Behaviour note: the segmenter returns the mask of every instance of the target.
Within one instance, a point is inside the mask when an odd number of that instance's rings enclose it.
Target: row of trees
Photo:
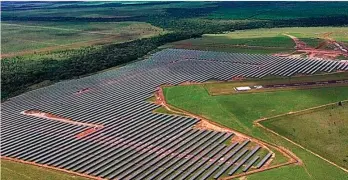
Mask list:
[[[2,99],[15,95],[24,91],[31,85],[47,80],[54,81],[68,79],[95,72],[132,61],[144,56],[149,52],[166,43],[195,37],[199,37],[199,34],[195,34],[179,32],[167,34],[151,38],[147,38],[119,44],[114,44],[97,47],[92,47],[75,50],[71,50],[59,52],[52,55],[38,55],[23,57],[6,58],[1,61],[2,71],[1,70],[2,79],[1,83]]]

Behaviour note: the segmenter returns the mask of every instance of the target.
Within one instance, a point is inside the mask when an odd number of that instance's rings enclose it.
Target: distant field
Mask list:
[[[18,5],[14,7],[10,5],[3,4],[5,10],[1,14],[6,17],[10,16],[23,17],[33,17],[43,15],[47,17],[55,17],[59,16],[66,17],[111,17],[149,15],[166,15],[166,9],[195,8],[200,8],[213,7],[212,11],[203,14],[202,17],[212,19],[235,19],[239,20],[244,19],[260,19],[264,20],[306,18],[322,16],[333,16],[348,15],[347,8],[348,8],[348,4],[344,2],[279,2],[275,3],[265,2],[234,2],[230,3],[222,2],[197,2],[193,3],[181,2],[174,3],[162,2],[134,3],[132,4],[134,5],[122,6],[127,4],[123,2],[81,2],[75,3],[68,2],[59,4],[51,3],[42,3],[42,6],[36,6]],[[8,11],[16,8],[16,12]],[[50,8],[49,12],[45,8]]]
[[[330,34],[327,36],[342,43],[348,43],[348,27],[293,27],[291,28],[280,28],[262,29],[244,30],[221,34],[206,34],[201,38],[191,39],[173,43],[171,45],[175,47],[191,49],[209,50],[218,51],[236,52],[255,53],[259,53],[266,54],[283,52],[293,52],[295,49],[295,44],[292,39],[283,34],[289,34],[297,37],[301,40],[305,42],[310,46],[315,47],[319,45],[323,40],[325,34]]]
[[[341,150],[348,149],[348,105],[339,106],[335,105],[326,109],[321,109],[317,111],[299,115],[291,115],[261,122],[262,124],[280,134],[289,138],[324,157],[338,164],[343,167],[348,168],[348,156],[347,152]]]
[[[76,2],[72,3],[68,1],[65,5],[63,4],[58,5],[53,3],[48,5],[44,7],[42,6],[35,8],[23,10],[19,8],[14,11],[3,11],[2,14],[3,17],[67,17],[90,18],[126,18],[133,17],[137,19],[145,15],[146,16],[152,15],[163,16],[168,15],[165,9],[171,9],[202,8],[216,6],[214,2],[197,2],[193,3],[183,2],[178,2],[174,3],[170,2],[153,2],[128,4],[124,3],[116,2],[102,2],[98,3],[94,2]]]
[[[2,22],[2,29],[1,33],[2,37],[2,54],[4,57],[18,54],[39,52],[76,48],[93,45],[97,45],[111,43],[119,43],[145,37],[148,37],[164,33],[163,29],[155,27],[147,23],[137,22],[105,22],[101,23],[95,22],[19,22]]]
[[[188,86],[178,86],[168,87],[164,89],[166,99],[169,104],[199,115],[223,125],[271,143],[273,143],[287,148],[294,152],[303,162],[304,166],[294,166],[292,165],[251,175],[249,179],[271,179],[275,177],[280,177],[277,179],[325,179],[329,177],[332,179],[343,179],[348,176],[341,170],[333,166],[321,159],[288,142],[283,139],[253,125],[253,121],[263,117],[267,117],[320,105],[339,101],[348,98],[348,87],[341,87],[323,88],[307,90],[301,90],[283,91],[252,94],[229,95],[209,96],[206,89],[201,85],[192,85]]]
[[[319,2],[306,2],[308,3],[300,2],[280,2],[276,3],[264,2],[256,2],[252,4],[248,4],[247,2],[241,2],[237,3],[233,6],[226,7],[222,6],[213,13],[209,15],[210,18],[217,19],[260,19],[264,20],[283,19],[287,19],[304,18],[322,16],[332,16],[345,14],[348,15],[347,8],[348,8],[348,4],[343,2],[333,2],[329,3]],[[311,7],[310,9],[307,7]]]
[[[26,179],[45,180],[86,180],[86,178],[79,177],[56,171],[34,166],[10,161],[2,159],[1,160],[1,179],[4,180],[18,180],[22,179],[22,180]]]

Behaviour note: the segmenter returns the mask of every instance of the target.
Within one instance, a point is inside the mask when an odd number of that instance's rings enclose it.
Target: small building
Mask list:
[[[260,89],[264,87],[261,85],[257,85],[253,87],[256,89]]]
[[[252,89],[248,86],[244,86],[246,87],[235,87],[235,90],[238,91],[247,91]]]

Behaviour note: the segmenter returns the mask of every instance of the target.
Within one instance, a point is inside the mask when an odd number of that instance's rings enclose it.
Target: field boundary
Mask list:
[[[278,118],[291,115],[292,116],[299,115],[301,114],[315,112],[315,111],[320,109],[329,107],[335,105],[337,105],[337,102],[333,103],[330,103],[301,110],[293,112],[290,112],[274,116],[267,118],[262,118],[257,120],[253,122],[254,124],[255,125],[264,129],[284,139],[293,144],[310,153],[323,160],[340,169],[347,173],[348,173],[348,169],[346,169],[329,160],[318,154],[310,150],[288,138],[262,125],[260,122],[265,121],[269,121]],[[348,103],[348,100],[343,100],[342,103]]]
[[[45,168],[57,171],[66,173],[72,175],[74,175],[90,179],[97,180],[105,180],[105,179],[98,177],[93,176],[85,174],[72,171],[64,169],[51,166],[42,164],[40,164],[33,162],[22,160],[15,158],[13,158],[5,156],[1,156],[0,158],[3,159],[8,160],[10,161],[19,163],[32,165],[38,167]]]

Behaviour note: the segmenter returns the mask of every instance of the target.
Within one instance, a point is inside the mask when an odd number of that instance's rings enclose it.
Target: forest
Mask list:
[[[17,14],[10,14],[14,10],[8,7],[6,12],[2,20],[10,21],[67,21],[71,22],[86,21],[130,21],[148,22],[155,26],[168,30],[168,33],[153,37],[139,39],[119,44],[111,44],[99,46],[93,46],[71,50],[63,50],[54,52],[5,58],[2,59],[1,64],[2,69],[1,74],[2,78],[1,85],[1,96],[2,100],[12,97],[28,90],[29,86],[48,80],[52,82],[74,78],[93,73],[139,59],[150,52],[155,50],[160,46],[172,42],[201,36],[207,33],[221,33],[227,31],[261,28],[288,27],[323,26],[340,26],[348,24],[348,17],[346,14],[325,16],[309,17],[301,17],[289,19],[257,19],[231,20],[222,20],[214,18],[209,18],[209,14],[214,13],[220,6],[209,6],[202,8],[165,8],[166,12],[165,15],[159,14],[149,14],[110,18],[108,17],[95,17],[91,18],[78,16],[74,17],[62,16],[44,16],[40,17],[35,15],[23,17]],[[160,4],[167,6],[172,4]]]

